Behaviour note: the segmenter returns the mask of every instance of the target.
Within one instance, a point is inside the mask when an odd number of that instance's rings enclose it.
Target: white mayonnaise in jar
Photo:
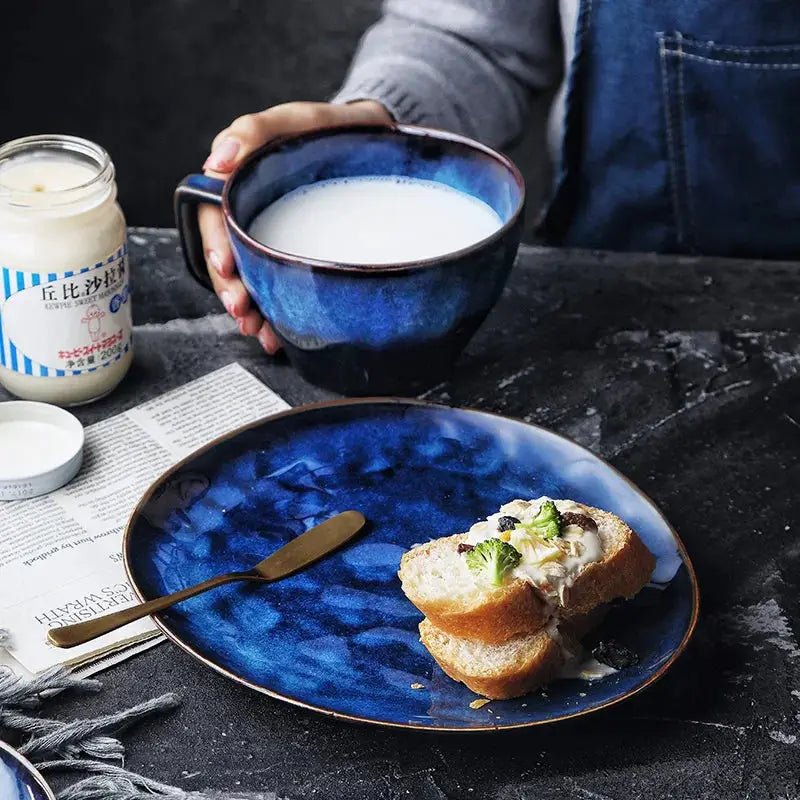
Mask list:
[[[65,406],[93,401],[114,389],[128,371],[132,359],[130,294],[125,221],[116,199],[115,170],[107,152],[92,142],[71,136],[45,135],[14,140],[0,147],[0,384],[17,397]]]

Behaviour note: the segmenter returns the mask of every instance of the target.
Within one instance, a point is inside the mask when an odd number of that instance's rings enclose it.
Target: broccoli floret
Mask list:
[[[511,545],[496,538],[492,538],[482,541],[471,550],[465,554],[466,563],[469,569],[477,576],[482,577],[495,586],[501,585],[506,574],[516,566],[521,561],[521,554]]]
[[[561,515],[554,502],[550,500],[545,500],[533,520],[525,526],[531,533],[545,540],[556,538],[561,534],[562,526],[562,522]]]

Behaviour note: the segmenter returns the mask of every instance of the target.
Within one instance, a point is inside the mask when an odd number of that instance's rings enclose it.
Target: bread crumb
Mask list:
[[[411,685],[410,683],[410,688],[414,690],[419,690],[424,688],[424,685],[420,683],[412,683]]]
[[[469,704],[470,708],[476,710],[481,708],[491,702],[488,698],[478,698]]]

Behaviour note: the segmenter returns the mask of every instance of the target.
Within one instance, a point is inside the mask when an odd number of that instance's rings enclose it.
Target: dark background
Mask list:
[[[378,17],[381,0],[115,0],[106,4],[92,0],[30,1],[3,5],[5,42],[0,55],[0,142],[35,133],[68,133],[95,140],[109,151],[116,165],[122,206],[131,225],[172,226],[171,195],[176,182],[202,165],[214,135],[238,115],[290,100],[325,100],[338,89],[361,34]],[[540,127],[510,152],[526,172],[530,189],[535,196],[544,184],[537,154],[543,152]]]

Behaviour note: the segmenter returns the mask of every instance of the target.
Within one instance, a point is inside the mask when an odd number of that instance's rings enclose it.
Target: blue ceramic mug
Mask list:
[[[454,362],[500,296],[520,242],[525,197],[524,180],[512,161],[483,144],[459,135],[418,127],[400,125],[392,127],[352,127],[325,129],[273,141],[252,154],[225,182],[200,175],[188,175],[175,191],[175,213],[188,268],[195,278],[210,288],[197,222],[197,203],[221,205],[239,273],[252,298],[271,325],[295,368],[311,383],[346,394],[410,394],[445,379]],[[291,190],[322,180],[369,175],[397,175],[437,181],[481,199],[497,212],[504,224],[486,239],[453,253],[421,261],[364,266],[309,259],[277,251],[251,238],[246,232],[259,211]]]

